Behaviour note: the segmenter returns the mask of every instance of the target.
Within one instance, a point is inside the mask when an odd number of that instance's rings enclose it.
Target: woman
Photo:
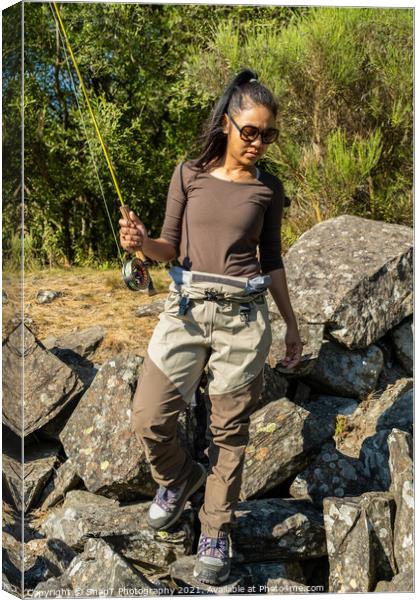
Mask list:
[[[155,260],[167,262],[176,257],[183,266],[173,268],[169,294],[149,344],[133,404],[132,426],[150,464],[152,476],[160,486],[148,512],[148,524],[157,529],[172,526],[181,516],[187,499],[206,481],[204,502],[199,513],[201,528],[194,574],[200,581],[216,585],[226,580],[230,572],[231,542],[230,534],[240,490],[244,455],[248,439],[249,418],[258,401],[263,386],[263,369],[272,339],[266,297],[268,287],[287,325],[285,366],[291,368],[300,361],[302,346],[295,317],[290,303],[280,245],[280,233],[284,194],[281,180],[255,166],[279,135],[275,125],[278,107],[270,91],[258,81],[255,72],[243,69],[228,85],[211,114],[200,157],[176,165],[169,188],[164,222],[159,239],[149,239],[143,222],[131,211],[131,223],[121,218],[120,240],[123,248],[130,251],[141,247],[145,255]],[[192,400],[206,364],[208,368],[208,388],[211,405],[210,426],[212,437],[208,451],[209,473],[180,446],[176,433],[177,416]]]

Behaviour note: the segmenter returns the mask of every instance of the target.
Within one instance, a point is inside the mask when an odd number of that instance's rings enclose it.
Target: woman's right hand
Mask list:
[[[123,218],[119,219],[120,229],[120,243],[123,249],[130,253],[141,248],[148,237],[146,228],[142,222],[132,210],[129,214],[131,220],[129,221]]]

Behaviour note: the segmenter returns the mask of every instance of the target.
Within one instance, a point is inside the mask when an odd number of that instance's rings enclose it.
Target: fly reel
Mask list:
[[[147,267],[148,261],[140,249],[135,252],[135,257],[131,258],[127,254],[122,265],[122,273],[123,281],[131,291],[143,291],[148,290],[149,295],[154,295],[156,292],[149,272]],[[129,214],[129,209],[127,205],[120,207],[121,212],[126,220],[130,221]]]
[[[123,262],[122,269],[122,276],[125,283],[130,290],[135,291],[143,291],[149,288],[151,281],[149,273],[146,266],[142,260],[136,257],[132,258],[129,258]]]

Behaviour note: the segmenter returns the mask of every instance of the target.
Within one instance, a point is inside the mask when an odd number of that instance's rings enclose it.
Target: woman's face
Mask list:
[[[268,144],[263,143],[260,135],[253,141],[245,141],[240,138],[240,133],[238,129],[226,113],[223,119],[223,129],[227,136],[227,146],[226,153],[231,157],[241,164],[248,167],[253,164],[265,154],[268,148]],[[233,119],[240,128],[246,125],[252,125],[262,130],[276,126],[275,119],[273,114],[270,109],[262,105],[258,105],[250,104],[248,108],[243,109],[237,113],[232,113]]]

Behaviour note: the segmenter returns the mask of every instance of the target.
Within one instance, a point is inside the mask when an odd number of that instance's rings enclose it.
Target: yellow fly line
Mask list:
[[[122,206],[124,206],[124,203],[115,172],[110,159],[109,153],[98,126],[97,121],[93,112],[87,91],[82,77],[75,57],[63,22],[56,4],[55,0],[52,0],[52,4],[65,40],[66,44],[74,65],[80,84],[86,103],[88,109],[98,138],[102,148],[117,194]]]
[[[115,172],[113,168],[107,147],[99,129],[98,124],[93,111],[86,88],[70,43],[63,21],[61,17],[55,0],[51,0],[50,5],[53,9],[63,37],[74,66],[83,94],[85,101],[101,146],[119,199],[121,203],[120,210],[126,220],[130,221],[129,211],[129,207],[124,203]],[[142,291],[147,290],[150,296],[157,293],[154,287],[153,282],[147,267],[148,262],[140,247],[134,251],[135,259],[123,260],[122,271],[123,278],[128,288],[134,291]],[[96,165],[86,129],[85,131],[92,157],[108,216],[117,246],[119,255],[121,256],[119,247],[112,224],[102,187],[96,167]],[[67,56],[66,56],[70,77],[72,81],[77,103],[80,111],[81,111],[68,62]],[[82,121],[84,123],[83,117],[81,113]]]

